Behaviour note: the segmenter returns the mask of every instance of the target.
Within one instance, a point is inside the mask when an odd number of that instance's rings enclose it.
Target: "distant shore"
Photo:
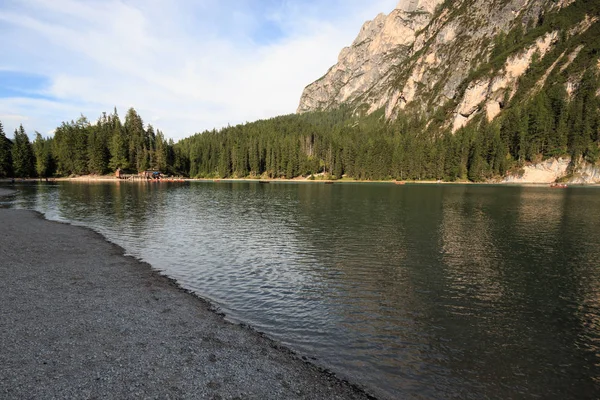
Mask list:
[[[159,180],[165,182],[175,181],[196,182],[212,182],[219,183],[224,182],[287,183],[311,183],[320,184],[327,183],[331,184],[338,183],[371,183],[405,185],[403,184],[430,185],[434,185],[438,184],[447,185],[495,185],[518,186],[550,186],[552,182],[531,182],[509,181],[490,181],[482,182],[456,181],[412,180],[399,181],[395,180],[359,180],[343,178],[344,179],[311,179],[303,177],[289,179],[281,178],[196,178],[173,177]],[[84,175],[86,176],[49,178],[35,178],[15,179],[14,183],[25,182],[102,182],[126,182],[127,180],[118,179],[113,175]],[[600,184],[596,183],[570,183],[569,186],[599,186]],[[0,182],[8,183],[13,180],[4,178]],[[153,182],[153,180],[148,180],[148,182]]]

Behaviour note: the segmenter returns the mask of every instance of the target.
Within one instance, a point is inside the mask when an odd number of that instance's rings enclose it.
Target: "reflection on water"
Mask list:
[[[600,393],[600,240],[597,233],[600,220],[600,191],[594,188],[570,188],[566,190],[517,187],[466,186],[354,185],[226,183],[158,184],[63,184],[20,186],[13,206],[40,210],[49,218],[89,226],[178,281],[181,285],[215,301],[231,319],[244,321],[306,355],[317,357],[317,362],[368,386],[376,395],[392,398],[502,398],[529,397],[552,398],[596,398]]]

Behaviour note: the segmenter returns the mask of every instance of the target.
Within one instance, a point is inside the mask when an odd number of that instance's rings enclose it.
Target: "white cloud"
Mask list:
[[[28,131],[50,132],[60,121],[75,119],[82,113],[92,120],[116,106],[123,117],[128,107],[135,107],[143,118],[176,139],[207,129],[295,112],[303,88],[326,72],[335,62],[342,47],[351,43],[363,22],[381,12],[390,12],[397,0],[372,1],[367,5],[358,0],[310,1],[305,2],[277,1],[258,4],[249,0],[228,1],[174,2],[154,0],[126,1],[23,0],[0,4],[0,23],[6,31],[0,49],[6,56],[0,62],[0,68],[48,76],[50,84],[39,92],[47,99],[17,98],[0,98],[1,113],[24,117],[20,122],[12,117],[3,122],[7,133],[22,121]],[[265,38],[255,33],[273,23],[283,34]]]

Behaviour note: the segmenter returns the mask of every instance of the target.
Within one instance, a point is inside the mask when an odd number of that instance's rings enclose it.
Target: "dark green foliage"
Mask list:
[[[38,177],[45,178],[51,176],[55,168],[51,149],[52,143],[50,138],[43,138],[39,132],[36,132],[36,138],[33,143],[33,150],[35,158],[35,169]]]
[[[129,144],[128,149],[128,156],[129,166],[138,171],[143,171],[149,169],[150,162],[149,155],[152,143],[150,132],[154,136],[153,129],[145,132],[142,119],[133,108],[130,108],[126,114],[124,126],[125,134],[128,139]]]
[[[190,161],[190,175],[198,177],[232,177],[257,176],[291,178],[321,174],[325,177],[338,179],[345,175],[358,179],[378,180],[395,178],[400,179],[445,179],[445,161],[448,152],[442,140],[434,140],[426,135],[418,134],[423,128],[423,121],[402,117],[392,124],[383,121],[381,112],[362,119],[352,118],[347,110],[341,109],[330,112],[319,112],[300,115],[290,115],[224,129],[220,131],[208,131],[183,140],[176,145],[176,150]]]
[[[160,130],[157,130],[155,140],[156,146],[151,167],[154,170],[162,171],[166,172],[169,171],[170,164],[169,163],[169,153],[171,146],[166,141],[163,134]]]
[[[186,163],[175,156],[173,143],[166,141],[161,131],[155,131],[150,124],[145,130],[141,118],[134,109],[129,109],[126,119],[126,123],[122,125],[116,110],[111,114],[103,113],[95,125],[90,124],[83,115],[77,122],[64,123],[56,130],[54,138],[40,140],[39,155],[36,149],[38,169],[38,176],[49,176],[53,174],[62,175],[104,174],[113,171],[118,168],[131,171],[143,171],[151,168],[167,173],[175,173],[174,166],[177,162],[186,166]],[[49,147],[50,156],[48,161],[41,148]],[[49,165],[49,169],[44,169],[42,165]]]
[[[11,177],[13,173],[12,166],[12,142],[6,137],[2,123],[0,121],[0,178]]]
[[[113,115],[109,117],[107,125],[108,125],[110,131],[108,145],[110,157],[109,162],[109,167],[114,170],[121,169],[129,169],[128,152],[128,141],[115,108]]]
[[[53,142],[53,153],[56,159],[57,165],[57,172],[61,175],[69,175],[74,174],[81,175],[89,173],[88,156],[88,139],[89,133],[93,128],[85,117],[81,116],[76,122],[64,123],[56,130]]]
[[[108,116],[104,113],[95,126],[90,127],[88,130],[87,147],[88,169],[90,173],[97,174],[103,174],[109,171],[109,159],[110,153],[108,148],[112,135],[112,121],[110,121],[110,116]]]
[[[15,177],[24,178],[35,176],[34,157],[32,146],[26,133],[22,125],[18,129],[14,131],[14,139],[12,149],[12,153],[13,169]]]
[[[570,105],[568,120],[568,143],[571,155],[575,159],[583,155],[588,161],[595,162],[597,158],[597,153],[598,109],[600,104],[596,95],[598,88],[598,78],[592,69],[588,69],[584,74],[575,94],[574,98]]]
[[[569,100],[563,81],[553,80],[551,84],[547,83],[533,98],[513,101],[512,107],[505,112],[502,119],[501,136],[509,148],[510,153],[520,162],[531,161],[538,161],[543,158],[570,155],[574,161],[583,156],[588,162],[595,163],[598,159],[598,136],[600,109],[600,103],[596,94],[600,86],[595,65],[585,69],[573,95]]]
[[[478,117],[466,127],[453,134],[431,128],[433,124],[414,116],[401,114],[394,123],[385,122],[379,113],[357,119],[343,109],[334,111],[285,116],[196,135],[177,144],[176,149],[190,161],[190,175],[201,177],[265,176],[270,177],[286,177],[322,175],[339,179],[343,175],[359,179],[378,180],[383,179],[420,180],[433,179],[480,181],[503,175],[514,166],[530,162],[537,162],[548,157],[571,155],[576,158],[582,156],[591,163],[599,159],[600,107],[596,93],[599,87],[596,68],[588,68],[583,76],[573,97],[570,101],[563,83],[555,81],[552,85],[547,84],[531,98],[512,103],[493,123],[487,123],[484,117]]]

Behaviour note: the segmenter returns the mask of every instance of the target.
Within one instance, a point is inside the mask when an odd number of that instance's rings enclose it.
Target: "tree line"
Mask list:
[[[184,172],[178,169],[181,162],[172,139],[167,140],[162,132],[154,129],[152,125],[145,126],[142,119],[132,107],[127,113],[123,124],[116,110],[111,114],[104,113],[93,125],[83,115],[75,121],[64,122],[56,129],[53,137],[44,137],[36,131],[35,139],[31,142],[22,125],[15,130],[13,140],[8,139],[0,121],[0,177],[18,177],[16,178],[62,176],[111,173],[118,169],[131,172],[139,172],[150,169],[176,174]]]
[[[600,156],[600,104],[597,94],[600,88],[598,75],[594,66],[581,71],[582,76],[574,91],[569,94],[564,83],[559,80],[545,86],[530,97],[511,102],[491,124],[482,115],[454,134],[440,125],[436,127],[434,119],[401,113],[394,122],[386,121],[382,111],[363,118],[357,118],[349,108],[272,118],[197,134],[175,143],[150,125],[146,125],[134,109],[128,111],[122,124],[116,110],[111,114],[104,113],[93,125],[83,116],[76,121],[61,123],[53,137],[44,138],[38,132],[32,144],[22,126],[17,129],[12,140],[7,139],[0,122],[0,177],[43,177],[109,173],[118,169],[135,172],[151,169],[166,173],[202,178],[254,177],[285,178],[322,176],[329,179],[346,177],[364,180],[461,180],[480,181],[504,175],[507,171],[521,168],[526,162],[538,162],[548,157],[569,156],[575,161],[584,160],[595,164]]]
[[[193,177],[214,178],[254,176],[276,178],[289,178],[321,174],[333,179],[344,177],[371,180],[397,179],[402,180],[461,180],[480,181],[504,175],[507,171],[521,168],[526,162],[537,162],[550,157],[566,156],[577,162],[583,159],[594,164],[599,160],[600,130],[600,104],[597,94],[599,87],[598,77],[594,68],[588,68],[583,74],[576,90],[569,94],[562,82],[545,86],[531,97],[505,107],[501,116],[489,123],[483,114],[454,134],[447,129],[436,127],[433,120],[417,116],[402,114],[393,122],[384,121],[383,112],[375,113],[365,118],[354,118],[349,109],[284,116],[195,135],[179,142],[176,146],[186,158],[186,168]]]
[[[465,80],[464,86],[475,80],[475,76],[497,73],[508,57],[526,48],[544,33],[558,29],[562,32],[550,52],[544,57],[535,56],[526,73],[519,79],[516,92],[512,97],[507,94],[500,115],[489,123],[483,111],[465,127],[454,133],[450,132],[447,121],[452,121],[457,99],[453,99],[430,115],[401,113],[394,122],[386,121],[382,110],[364,118],[356,118],[351,108],[280,117],[197,134],[176,144],[182,155],[189,175],[195,177],[293,177],[322,175],[330,179],[345,177],[370,180],[392,179],[411,180],[481,181],[505,175],[508,171],[518,172],[527,162],[537,163],[550,157],[570,157],[574,166],[582,161],[597,163],[600,156],[600,112],[598,68],[597,62],[600,51],[600,23],[595,22],[580,34],[570,35],[565,33],[592,12],[598,11],[598,2],[579,0],[568,7],[547,15],[541,14],[536,26],[523,27],[519,22],[507,35],[499,34],[493,46],[490,64],[482,67]],[[578,54],[570,59],[567,54]]]

